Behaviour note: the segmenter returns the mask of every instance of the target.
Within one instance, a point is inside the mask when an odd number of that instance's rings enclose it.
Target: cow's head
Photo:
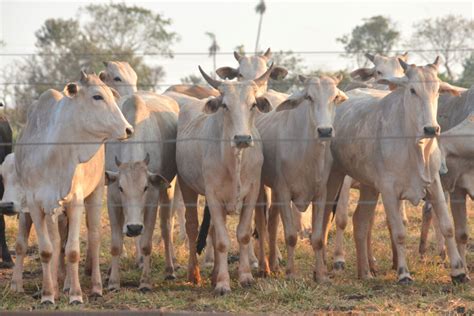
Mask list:
[[[437,57],[434,63],[423,66],[410,65],[399,59],[400,64],[405,72],[405,76],[398,78],[393,77],[381,79],[377,81],[378,83],[390,85],[403,90],[403,98],[404,108],[407,114],[406,116],[410,121],[411,128],[415,128],[415,133],[423,138],[437,136],[440,132],[440,127],[437,120],[438,97],[440,92],[446,92],[455,95],[459,95],[459,90],[446,83],[441,81],[438,77],[439,57]]]
[[[124,117],[115,100],[120,97],[118,93],[115,89],[109,87],[101,81],[97,75],[93,74],[88,75],[81,71],[81,79],[76,83],[71,83],[66,86],[63,92],[67,98],[68,106],[74,106],[73,114],[75,122],[87,128],[87,133],[91,135],[95,138],[99,138],[104,140],[111,139],[125,139],[131,136],[133,132],[133,128]]]
[[[16,171],[15,162],[15,157],[13,152],[5,157],[4,161],[0,167],[0,175],[2,179],[4,188],[4,193],[2,198],[0,202],[1,213],[7,214],[18,213],[26,208],[26,196],[24,190],[20,184],[20,180]]]
[[[160,175],[149,171],[148,166],[150,158],[148,153],[143,161],[122,163],[116,156],[115,161],[118,168],[118,172],[106,171],[106,185],[117,185],[120,192],[121,203],[123,208],[124,220],[123,233],[130,237],[134,237],[139,235],[143,232],[145,217],[145,210],[149,207],[146,203],[151,203],[153,196],[158,197],[160,188],[168,188],[170,185],[168,181]]]
[[[404,54],[393,57],[389,57],[383,56],[378,54],[374,55],[367,53],[365,55],[375,66],[371,68],[360,68],[356,70],[351,73],[351,77],[362,81],[366,81],[370,79],[374,79],[377,80],[382,78],[393,77],[404,77],[404,71],[399,62],[399,59],[407,63],[408,54],[406,51]]]
[[[100,79],[109,86],[117,90],[121,96],[131,95],[137,91],[137,74],[133,69],[128,62],[110,61],[102,63],[106,66],[105,70],[100,72],[99,75]]]
[[[255,127],[254,126],[255,115],[256,111],[267,112],[271,110],[270,102],[264,97],[260,96],[259,92],[262,86],[266,85],[267,82],[273,69],[273,65],[271,65],[268,70],[255,80],[248,80],[236,82],[214,80],[199,67],[200,72],[204,78],[211,86],[219,91],[221,95],[218,97],[208,99],[204,107],[204,111],[209,114],[215,113],[219,113],[223,116],[224,136],[230,136],[231,146],[239,149],[253,146],[252,131]]]
[[[325,76],[318,78],[309,78],[302,76],[298,76],[304,86],[303,91],[295,93],[276,108],[276,111],[291,110],[303,106],[308,106],[310,114],[309,119],[314,123],[315,131],[318,138],[323,139],[328,139],[334,136],[333,127],[333,122],[335,114],[335,106],[348,99],[345,93],[337,88],[337,84],[341,81],[342,77],[329,77]]]
[[[234,56],[239,64],[239,68],[225,67],[221,67],[216,70],[217,75],[223,79],[232,79],[236,78],[239,80],[253,80],[263,75],[268,69],[268,63],[271,58],[272,54],[269,47],[263,55],[249,56],[242,55],[237,52],[234,52]],[[275,80],[280,80],[286,77],[288,72],[285,68],[281,67],[275,66],[271,72],[270,77]]]

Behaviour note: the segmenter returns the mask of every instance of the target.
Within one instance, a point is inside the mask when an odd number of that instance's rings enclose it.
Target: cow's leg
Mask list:
[[[174,188],[174,192],[172,205],[173,209],[172,211],[173,217],[177,217],[178,221],[179,229],[178,237],[180,241],[185,241],[186,237],[186,233],[185,224],[186,223],[185,216],[185,211],[186,211],[183,199],[179,185],[178,181],[176,181]]]
[[[370,242],[369,233],[372,223],[378,198],[378,193],[373,188],[360,184],[360,195],[359,202],[353,216],[353,221],[354,237],[356,248],[358,275],[359,278],[364,279],[372,278],[369,261],[369,250],[368,243]]]
[[[376,260],[373,253],[373,249],[372,238],[373,228],[375,221],[375,212],[374,214],[378,201],[378,194],[377,197],[373,202],[374,202],[373,209],[374,210],[372,214],[373,214],[369,223],[369,227],[367,239],[367,251],[369,266],[369,268],[373,276],[376,276],[377,272]]]
[[[181,180],[178,175],[178,179],[182,194],[184,203],[186,207],[186,230],[188,241],[189,252],[188,263],[188,281],[192,282],[196,284],[201,284],[201,279],[196,246],[198,234],[199,226],[197,209],[198,195]]]
[[[268,210],[268,223],[269,245],[269,263],[271,272],[277,273],[279,269],[278,250],[277,237],[279,222],[279,212],[280,212],[278,203],[271,203],[271,204]],[[277,194],[273,190],[272,195],[272,200],[277,198]]]
[[[13,262],[6,241],[6,236],[5,231],[6,227],[5,224],[4,215],[0,215],[0,248],[2,259],[3,264],[2,265],[3,267],[7,267],[9,268],[13,266]]]
[[[51,260],[50,262],[51,274],[54,290],[54,294],[55,300],[59,298],[58,274],[59,264],[59,259],[60,255],[61,243],[58,226],[58,217],[53,218],[52,216],[46,216],[47,230],[48,228],[49,235],[53,249]]]
[[[452,281],[456,283],[460,282],[463,283],[468,281],[467,270],[459,254],[454,236],[454,228],[452,220],[448,213],[448,210],[445,198],[441,185],[439,175],[435,173],[435,179],[428,189],[427,193],[427,197],[432,203],[434,212],[436,215],[439,222],[440,229],[445,239],[447,251],[451,266],[451,275]]]
[[[41,302],[43,304],[54,304],[54,292],[53,281],[51,273],[51,261],[53,253],[53,247],[51,243],[46,223],[45,214],[40,208],[33,204],[28,205],[28,206],[32,220],[34,225],[38,240],[38,247],[40,254],[40,260],[41,260],[43,276]]]
[[[28,239],[32,225],[32,221],[31,217],[29,213],[19,213],[19,220],[17,237],[15,249],[16,249],[16,257],[15,264],[13,270],[12,280],[11,285],[11,290],[17,292],[24,292],[23,285],[23,273],[24,269],[23,265],[24,263],[24,259],[27,253],[28,245]]]
[[[267,233],[268,231],[266,219],[266,206],[268,205],[268,201],[266,199],[263,184],[260,188],[259,193],[255,210],[255,223],[258,236],[259,251],[258,256],[259,263],[258,276],[265,277],[269,275],[270,271],[268,260],[265,251],[265,247],[267,240]]]
[[[207,268],[208,267],[214,266],[214,259],[215,261],[214,252],[214,248],[213,235],[209,233],[206,239],[205,257],[204,264]],[[210,230],[212,227],[212,223],[210,226]]]
[[[421,257],[424,257],[427,248],[429,231],[431,224],[433,216],[432,208],[431,204],[427,201],[426,201],[423,207],[422,214],[422,221],[420,237],[419,249],[419,253]]]
[[[161,189],[160,192],[160,225],[162,237],[164,243],[165,255],[165,279],[170,280],[176,279],[174,270],[173,257],[174,252],[173,247],[171,231],[171,210],[170,206],[171,200],[171,189]]]
[[[71,304],[82,304],[83,301],[82,296],[82,292],[80,284],[79,273],[80,251],[80,230],[82,215],[84,211],[83,197],[76,196],[66,208],[69,225],[68,237],[65,250],[66,252],[68,274],[70,279],[69,302]]]
[[[120,259],[123,249],[123,235],[124,215],[121,203],[120,193],[116,184],[115,183],[108,186],[107,197],[107,206],[111,231],[111,258],[110,273],[108,277],[108,282],[107,289],[110,291],[115,291],[120,289]]]
[[[450,201],[452,214],[454,219],[455,235],[456,241],[459,253],[467,270],[466,257],[466,246],[468,239],[467,219],[466,204],[466,196],[467,192],[464,190],[459,188],[455,188],[454,192],[451,193],[451,197]]]
[[[446,249],[445,240],[441,231],[439,222],[436,216],[434,216],[433,219],[433,225],[436,242],[436,244],[437,252],[441,259],[444,260],[446,259]]]
[[[254,243],[254,239],[252,237],[248,245],[248,254],[250,262],[251,267],[254,268],[258,268],[258,259],[255,253]]]
[[[70,285],[70,279],[67,272],[67,268],[65,260],[65,245],[67,241],[68,231],[68,224],[67,217],[64,213],[58,217],[58,226],[60,238],[60,248],[59,265],[58,278],[63,284],[63,292],[65,293],[69,291]]]
[[[317,205],[317,203],[313,202],[312,209],[312,224],[311,243],[315,256],[315,263],[313,273],[313,279],[317,282],[328,282],[327,269],[325,259],[327,236],[330,216],[332,212],[337,195],[344,180],[344,175],[332,169],[327,182],[326,197],[324,205]]]
[[[214,288],[217,283],[217,281],[219,262],[219,258],[220,257],[216,256],[214,261],[213,262],[213,267],[211,275],[211,284]],[[211,225],[209,229],[209,233],[207,234],[212,238],[210,238],[212,252],[213,259],[214,257],[214,252],[217,246],[216,245],[215,231],[213,226]]]
[[[343,270],[345,266],[344,236],[344,232],[346,228],[348,221],[348,211],[349,205],[350,191],[353,180],[350,176],[345,176],[343,184],[339,193],[339,198],[337,203],[335,216],[336,226],[335,250],[334,255],[334,265],[333,263],[334,270]]]
[[[101,297],[103,290],[100,269],[100,251],[101,229],[102,200],[104,192],[104,186],[101,182],[96,189],[85,200],[86,217],[88,234],[88,248],[87,252],[90,260],[91,283],[92,287],[90,296],[94,298]]]
[[[389,232],[391,245],[392,255],[392,270],[397,270],[398,264],[398,257],[396,245],[396,241],[394,239],[393,233],[387,217],[387,225]],[[402,203],[399,204],[402,205]]]

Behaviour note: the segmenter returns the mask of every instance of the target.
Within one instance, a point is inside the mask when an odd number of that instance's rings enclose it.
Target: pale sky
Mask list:
[[[313,54],[300,54],[309,69],[320,68],[326,70],[335,70],[354,67],[354,62],[342,57],[333,51],[342,51],[344,47],[334,39],[349,32],[365,18],[377,15],[389,16],[395,22],[401,31],[403,39],[408,39],[412,31],[413,23],[422,19],[450,14],[460,15],[472,20],[473,16],[474,1],[449,1],[433,2],[416,0],[408,1],[288,1],[266,0],[267,10],[263,19],[260,49],[271,47],[273,51],[292,50],[296,52],[315,51],[332,51],[331,53]],[[171,48],[176,52],[206,52],[211,43],[204,32],[209,31],[215,33],[222,52],[231,52],[237,45],[244,44],[248,52],[254,49],[259,16],[254,11],[258,0],[246,1],[191,1],[155,1],[126,1],[160,13],[173,20],[170,30],[177,32],[182,39]],[[62,1],[24,1],[0,0],[0,38],[6,42],[6,47],[0,50],[4,54],[34,53],[34,32],[39,29],[47,18],[67,18],[74,17],[78,8],[92,2]],[[179,79],[192,73],[197,74],[197,64],[202,65],[207,71],[212,71],[212,60],[206,55],[191,56],[187,55],[168,59],[157,56],[152,57],[149,61],[163,65],[166,72],[165,83],[179,83]],[[217,60],[218,66],[235,66],[236,62],[231,55],[218,55]],[[9,56],[0,56],[0,69],[15,57]],[[93,3],[109,3],[110,1],[94,0]],[[405,50],[403,44],[396,49]]]

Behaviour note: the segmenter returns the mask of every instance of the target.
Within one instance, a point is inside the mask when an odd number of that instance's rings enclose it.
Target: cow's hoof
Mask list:
[[[338,261],[333,263],[333,267],[335,271],[343,271],[345,268],[345,262],[343,261]]]
[[[227,285],[223,285],[219,286],[216,286],[215,290],[214,288],[214,293],[218,296],[222,296],[227,294],[231,292],[231,290],[229,286]]]
[[[169,281],[174,280],[176,280],[176,276],[173,272],[173,274],[169,274],[165,276],[165,280]]]
[[[54,300],[50,299],[46,299],[42,300],[40,304],[43,306],[50,306],[54,305]]]
[[[89,301],[97,301],[103,297],[101,293],[94,292],[89,295]]]
[[[451,276],[452,282],[452,283],[456,285],[459,284],[467,283],[471,280],[470,279],[465,273],[462,273],[456,276]]]
[[[317,275],[319,274],[314,271],[313,272],[313,279],[316,283],[321,284],[329,284],[331,283],[329,277],[326,275]]]
[[[75,299],[71,301],[70,302],[69,304],[74,306],[81,305],[84,303],[80,300],[76,299]]]
[[[118,292],[120,289],[120,285],[117,283],[109,283],[108,287],[107,288],[108,291],[113,292]]]
[[[254,279],[252,275],[249,273],[244,273],[246,274],[242,274],[239,278],[239,282],[242,287],[249,287],[254,283]]]
[[[14,267],[14,263],[11,261],[3,261],[1,262],[0,263],[0,269],[10,269]]]
[[[402,277],[404,278],[398,280],[398,284],[403,285],[409,285],[413,284],[413,279],[411,277],[407,276],[406,277]]]

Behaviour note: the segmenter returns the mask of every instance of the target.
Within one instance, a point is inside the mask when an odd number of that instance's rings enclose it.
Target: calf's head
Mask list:
[[[367,53],[365,55],[375,66],[371,68],[360,68],[352,72],[351,75],[352,78],[357,79],[364,81],[371,79],[377,80],[382,78],[391,77],[404,77],[404,70],[400,64],[398,60],[402,60],[406,62],[408,57],[408,53],[404,53],[404,54],[393,57],[388,57],[377,54],[374,55]]]
[[[329,139],[334,136],[333,124],[335,113],[335,106],[348,99],[345,93],[337,88],[337,84],[341,81],[342,77],[336,77],[338,78],[324,76],[322,77],[308,78],[303,76],[299,76],[300,81],[304,84],[303,90],[292,95],[277,107],[275,111],[291,110],[303,106],[308,107],[310,113],[309,117],[315,129],[315,134],[317,138],[324,139]]]
[[[81,71],[81,79],[76,83],[70,83],[65,88],[64,93],[69,100],[67,105],[72,107],[74,121],[84,127],[85,133],[91,135],[95,138],[99,138],[103,140],[111,139],[125,139],[131,136],[133,132],[133,128],[124,117],[115,100],[120,97],[116,90],[105,85],[96,75],[92,74],[88,75]]]
[[[106,185],[117,185],[120,193],[120,197],[123,209],[124,219],[123,233],[130,237],[134,237],[139,235],[143,232],[145,217],[145,212],[147,205],[152,199],[148,198],[149,194],[158,196],[160,187],[169,187],[169,183],[165,178],[158,174],[150,172],[148,168],[150,157],[148,153],[143,161],[123,163],[116,157],[115,160],[118,167],[118,172],[106,171]]]
[[[121,96],[131,95],[137,91],[137,74],[133,69],[128,62],[110,61],[102,63],[106,66],[105,70],[99,73],[99,76],[102,81],[109,86],[117,90]]]
[[[11,214],[18,213],[26,208],[26,197],[21,185],[20,184],[20,180],[16,171],[15,162],[15,158],[14,153],[10,153],[12,154],[7,155],[3,163],[0,167],[0,173],[3,183],[4,188],[4,192],[0,205],[1,213],[6,214]]]
[[[213,79],[208,75],[199,67],[200,72],[206,81],[213,87],[219,91],[221,95],[217,97],[209,99],[204,106],[204,111],[209,114],[218,113],[223,116],[224,135],[230,136],[231,146],[240,149],[253,146],[254,142],[252,138],[252,129],[254,129],[255,111],[267,112],[271,110],[271,105],[267,99],[259,95],[260,88],[267,83],[269,77],[273,69],[273,64],[269,69],[258,78],[254,80],[248,80],[237,82],[221,81]]]

